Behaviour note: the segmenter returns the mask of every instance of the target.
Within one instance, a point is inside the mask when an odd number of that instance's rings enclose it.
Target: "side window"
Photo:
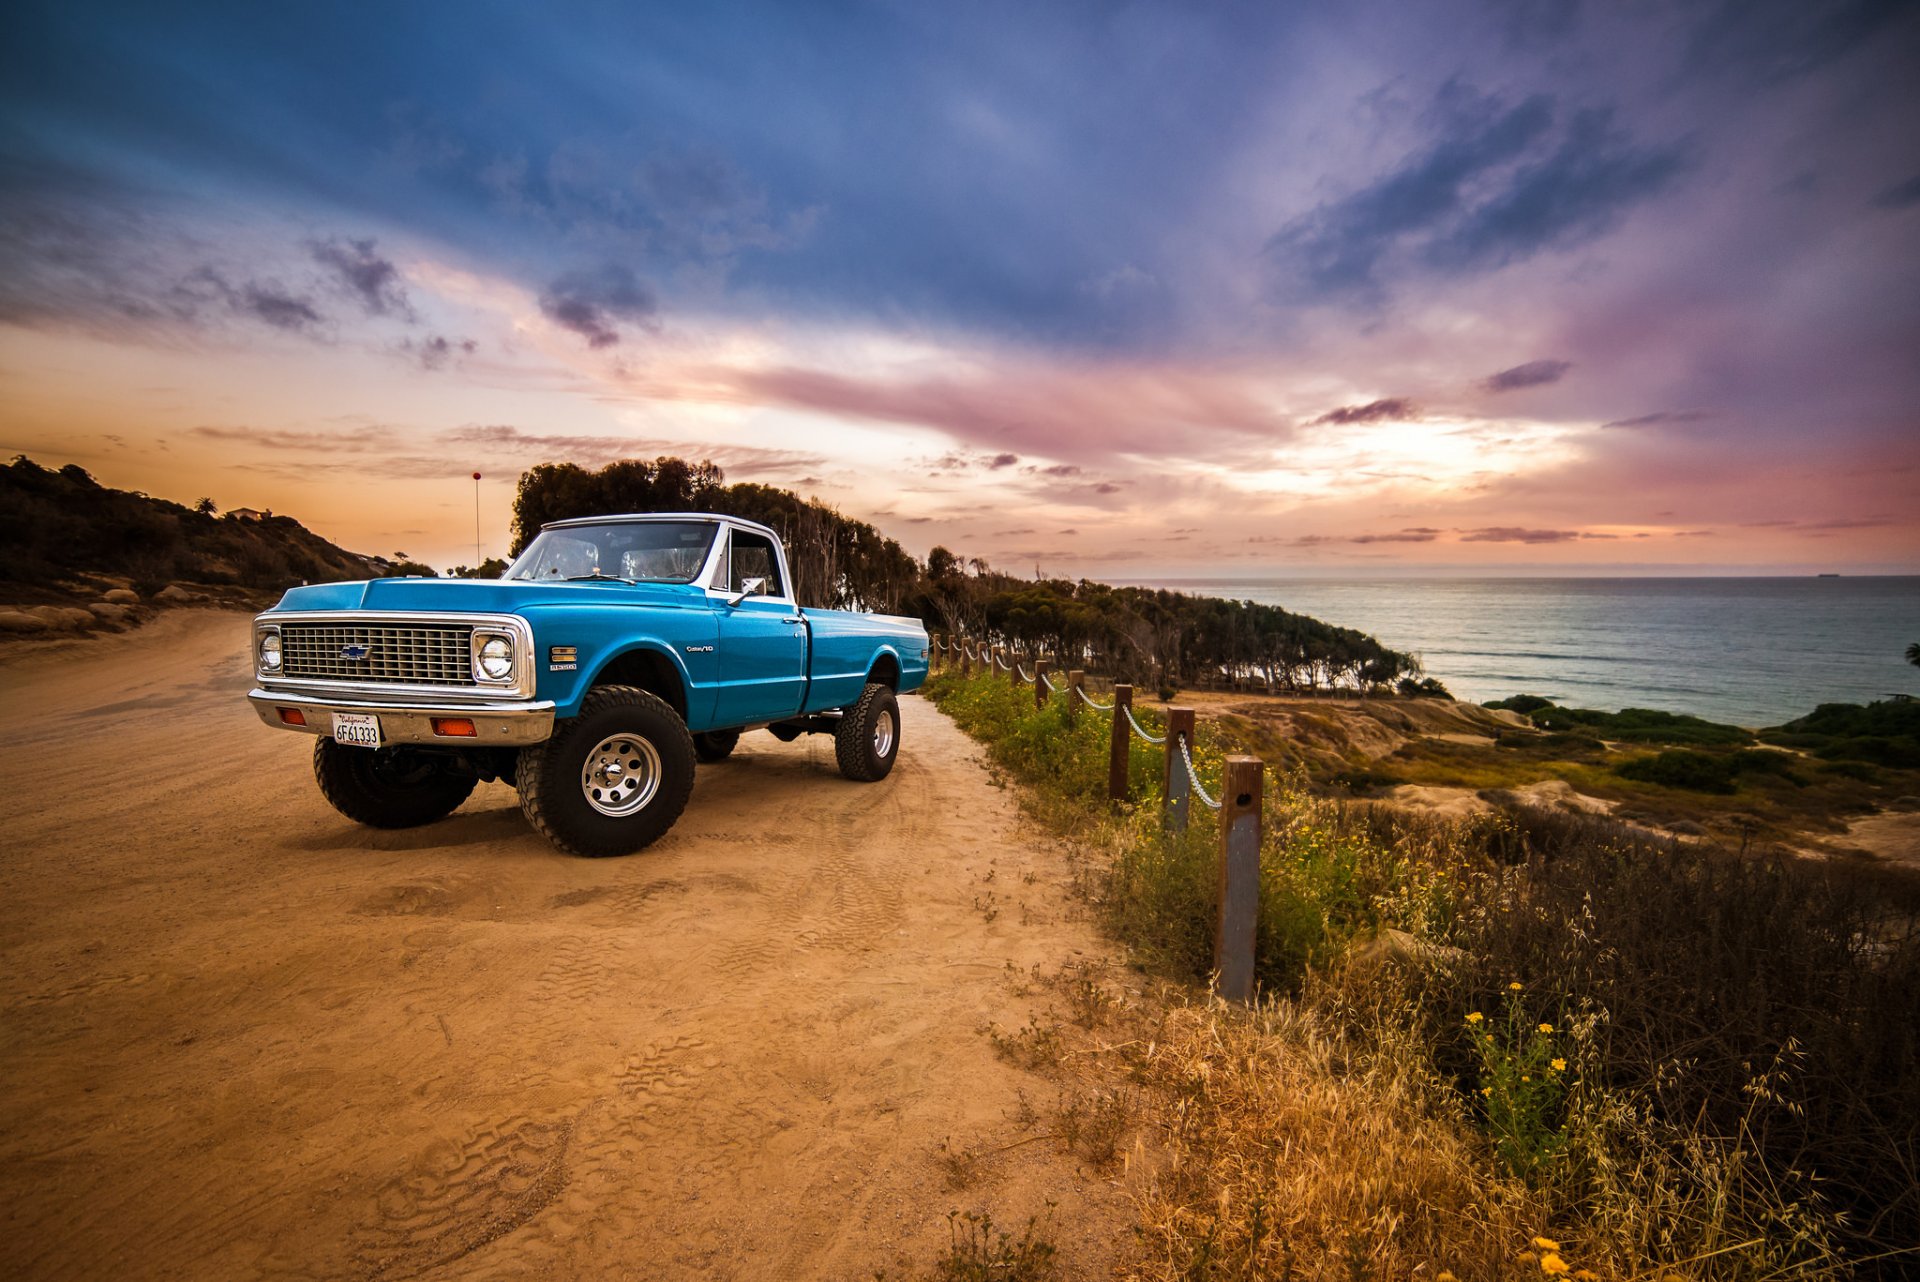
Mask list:
[[[771,540],[765,536],[735,529],[732,533],[730,553],[729,592],[739,592],[745,588],[747,580],[757,578],[764,581],[757,595],[783,598],[787,596],[784,584],[780,581],[777,560]]]

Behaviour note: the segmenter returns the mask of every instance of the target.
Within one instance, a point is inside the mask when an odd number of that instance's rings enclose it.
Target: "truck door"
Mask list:
[[[730,541],[722,563],[725,568],[724,590],[729,596],[744,590],[750,580],[761,579],[761,586],[733,607],[718,599],[718,668],[719,680],[714,724],[724,726],[776,721],[799,714],[806,680],[806,626],[779,572],[779,561],[767,536],[730,528],[727,535]]]

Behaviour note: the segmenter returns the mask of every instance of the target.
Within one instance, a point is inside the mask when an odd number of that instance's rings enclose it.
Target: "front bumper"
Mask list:
[[[248,699],[264,723],[275,728],[331,737],[334,712],[377,715],[383,744],[428,744],[452,747],[518,747],[543,742],[551,736],[556,715],[552,701],[499,703],[382,703],[276,692],[258,688],[249,691]],[[474,735],[450,735],[435,733],[433,718],[467,720],[475,729]],[[287,724],[280,710],[298,710],[306,724]]]

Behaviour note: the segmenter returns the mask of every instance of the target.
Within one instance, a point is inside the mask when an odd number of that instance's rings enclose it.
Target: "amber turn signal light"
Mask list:
[[[301,709],[284,707],[277,710],[282,723],[291,726],[303,727],[307,724],[304,713]]]
[[[472,720],[460,718],[449,718],[433,717],[431,722],[434,733],[439,736],[448,737],[477,737],[477,730]]]

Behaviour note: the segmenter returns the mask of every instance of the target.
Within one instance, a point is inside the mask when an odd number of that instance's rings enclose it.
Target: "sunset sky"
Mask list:
[[[0,20],[0,449],[165,497],[280,510],[357,551],[471,562],[477,469],[485,553],[504,551],[516,474],[534,462],[677,454],[818,497],[926,552],[936,542],[1012,571],[1113,578],[1422,572],[1920,571],[1920,5],[1877,0],[1632,3],[487,4],[28,3]]]

